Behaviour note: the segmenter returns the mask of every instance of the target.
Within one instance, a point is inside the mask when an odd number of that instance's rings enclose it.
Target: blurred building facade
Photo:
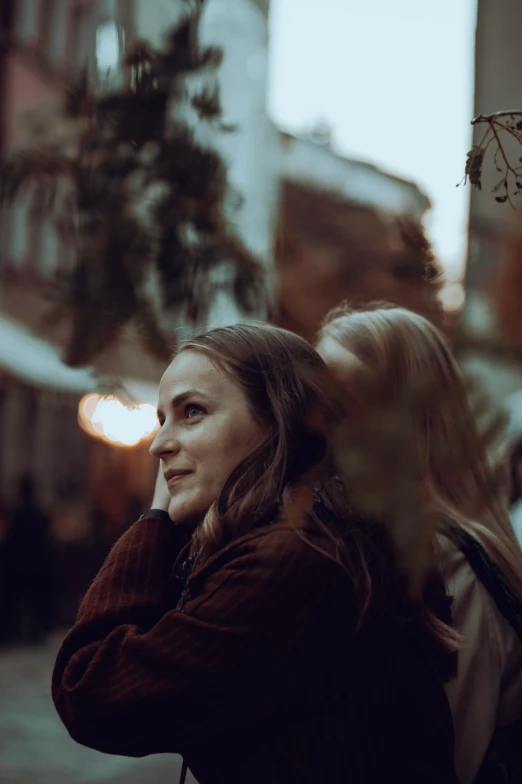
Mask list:
[[[522,111],[522,49],[520,45],[522,34],[522,5],[512,0],[478,0],[475,59],[475,77],[474,116],[512,109]],[[482,190],[472,189],[470,208],[469,246],[466,285],[468,317],[473,319],[473,310],[478,307],[481,300],[487,299],[497,270],[508,257],[512,243],[516,243],[522,235],[522,224],[519,211],[514,211],[507,205],[497,203],[490,190],[498,180],[498,174],[491,160],[486,159]],[[484,126],[478,126],[474,132],[474,142],[478,143],[484,131]]]
[[[99,389],[100,380],[87,369],[67,368],[59,358],[67,337],[67,326],[42,328],[43,320],[49,306],[45,294],[55,274],[69,262],[67,247],[62,247],[50,221],[32,213],[30,198],[19,198],[12,208],[2,210],[0,231],[0,501],[13,502],[17,476],[29,471],[35,476],[42,501],[51,506],[66,486],[80,496],[99,496],[100,503],[117,517],[118,499],[145,499],[150,490],[151,470],[146,443],[135,449],[116,448],[86,435],[78,425],[78,402],[84,393]],[[76,0],[48,3],[37,0],[6,0],[1,6],[0,65],[0,158],[4,158],[22,142],[27,111],[59,104],[67,77],[87,64],[100,89],[117,86],[119,77],[118,65],[126,45],[139,37],[159,45],[163,36],[178,20],[185,3],[180,0]],[[219,146],[229,162],[231,184],[242,194],[241,203],[232,217],[243,238],[268,265],[271,254],[277,175],[269,154],[269,137],[277,134],[264,115],[266,79],[268,3],[261,0],[207,0],[200,26],[203,42],[223,47],[226,55],[219,74],[225,121],[239,128],[225,139],[207,138],[208,143]],[[115,350],[100,359],[99,369],[125,380],[127,389],[139,400],[156,403],[156,387],[163,368],[138,347],[131,329]],[[224,273],[218,281],[209,321],[214,324],[240,319],[224,264]]]
[[[280,162],[281,184],[276,247],[276,294],[278,323],[312,340],[322,320],[329,310],[345,299],[353,303],[365,303],[375,300],[394,301],[436,320],[440,313],[437,286],[425,277],[428,255],[423,248],[422,216],[430,207],[430,201],[415,184],[393,176],[372,165],[343,157],[332,150],[328,127],[319,127],[308,136],[299,138],[280,133]]]
[[[58,350],[49,357],[46,342],[31,342],[34,332],[39,333],[43,313],[41,292],[60,264],[67,262],[49,223],[32,216],[29,199],[21,199],[10,209],[3,209],[1,216],[0,335],[0,496],[6,503],[13,502],[17,476],[29,471],[38,478],[38,488],[47,502],[51,500],[50,488],[70,479],[63,472],[79,478],[80,484],[85,476],[83,437],[76,424],[77,397],[84,388],[75,372],[61,366]],[[81,26],[80,12],[84,6],[79,3],[39,3],[26,0],[9,0],[2,4],[1,28],[1,66],[2,85],[0,108],[1,158],[5,158],[21,141],[19,123],[25,112],[36,106],[53,105],[60,100],[64,74],[75,66],[79,48],[76,34]],[[65,472],[66,453],[70,461]]]
[[[468,258],[466,277],[466,302],[463,318],[463,324],[468,335],[479,343],[507,332],[508,339],[522,341],[522,203],[519,196],[514,198],[515,210],[507,203],[498,203],[492,190],[499,177],[490,149],[484,165],[482,189],[471,189]],[[514,0],[478,0],[475,59],[474,116],[509,110],[522,110],[522,5]],[[504,408],[509,396],[522,388],[522,373],[509,361],[503,361],[490,352],[483,352],[479,347],[470,353],[464,364],[467,370],[478,378],[492,399]],[[519,160],[522,150],[507,139],[507,149],[515,162]],[[474,143],[478,143],[486,127],[478,125],[474,131]]]
[[[365,301],[381,298],[392,299],[429,315],[435,309],[433,288],[421,283],[418,272],[423,260],[413,258],[397,219],[418,228],[430,201],[416,186],[364,163],[345,158],[333,152],[325,128],[300,139],[280,132],[265,115],[269,0],[206,0],[199,29],[202,41],[223,47],[225,57],[219,73],[224,122],[237,128],[229,135],[205,130],[207,143],[217,146],[228,162],[230,183],[240,196],[229,216],[246,243],[266,265],[271,318],[311,339],[323,315],[342,299]],[[28,470],[35,475],[43,502],[51,506],[63,492],[86,498],[117,527],[129,502],[145,502],[152,478],[146,443],[134,448],[113,447],[87,435],[78,425],[78,402],[85,393],[100,390],[100,380],[88,369],[67,368],[60,359],[68,328],[41,327],[48,304],[44,295],[56,272],[71,262],[66,248],[62,246],[49,220],[32,213],[30,200],[21,199],[0,218],[0,501],[12,502],[16,478]],[[2,0],[0,47],[0,157],[5,158],[21,141],[25,113],[37,107],[52,106],[61,100],[66,77],[88,62],[92,78],[118,85],[118,64],[125,46],[138,37],[159,45],[163,34],[178,21],[182,0],[73,0],[58,2],[35,0]],[[131,329],[115,350],[100,358],[99,369],[123,378],[136,399],[154,404],[162,367],[137,346]],[[225,263],[210,316],[210,324],[229,323],[241,317],[231,291]]]

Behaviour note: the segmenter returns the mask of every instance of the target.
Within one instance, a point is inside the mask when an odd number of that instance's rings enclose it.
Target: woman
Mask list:
[[[334,783],[379,784],[386,780],[412,784],[455,784],[451,717],[438,671],[445,670],[446,656],[428,643],[421,612],[408,606],[377,535],[373,544],[369,525],[362,526],[326,488],[330,466],[321,422],[333,411],[325,390],[325,364],[305,341],[286,331],[262,325],[240,325],[212,330],[183,344],[160,382],[159,430],[150,450],[161,462],[152,509],[118,541],[80,606],[77,622],[60,648],[53,677],[53,697],[58,711],[74,740],[104,752],[133,756],[164,752],[182,753],[199,784]],[[318,487],[322,498],[312,507],[312,492]],[[371,586],[368,574],[375,565],[376,578]],[[346,548],[340,540],[342,531],[349,537]]]
[[[328,317],[319,336],[318,350],[350,395],[354,417],[351,430],[360,434],[374,471],[370,481],[384,489],[379,502],[390,507],[392,522],[400,519],[400,507],[405,498],[413,502],[405,511],[406,519],[417,524],[410,528],[411,542],[402,525],[396,536],[405,553],[404,563],[426,563],[426,553],[438,543],[440,563],[449,593],[454,596],[453,617],[461,636],[457,677],[446,686],[454,719],[457,774],[462,784],[474,782],[497,725],[512,724],[522,713],[522,645],[461,552],[447,536],[439,536],[432,522],[447,518],[481,544],[490,558],[502,571],[518,596],[522,598],[522,556],[500,493],[495,491],[495,478],[477,434],[466,391],[458,366],[440,332],[424,318],[399,307],[377,307],[355,312],[343,305]],[[364,508],[364,478],[358,475],[359,501]],[[419,508],[426,526],[419,525]],[[379,448],[385,459],[379,462]]]

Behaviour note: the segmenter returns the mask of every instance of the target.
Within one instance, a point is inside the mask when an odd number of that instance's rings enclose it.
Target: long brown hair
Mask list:
[[[179,347],[178,352],[189,350],[202,352],[232,377],[245,392],[253,415],[268,426],[268,435],[262,444],[233,471],[221,493],[193,535],[192,552],[195,557],[195,568],[201,568],[212,555],[238,536],[264,524],[283,518],[295,527],[296,532],[307,544],[335,562],[347,573],[352,585],[351,604],[354,608],[357,625],[361,624],[373,598],[373,567],[379,568],[383,560],[371,540],[368,523],[362,524],[348,503],[344,489],[335,476],[328,434],[340,411],[336,388],[324,361],[308,342],[290,331],[260,323],[243,323],[211,330],[189,339]]]
[[[383,602],[393,608],[392,595],[397,597],[394,611],[409,613],[412,609],[401,579],[395,569],[393,555],[381,535],[381,529],[350,507],[344,486],[334,474],[329,435],[340,413],[336,387],[324,362],[312,346],[294,333],[260,323],[248,323],[213,329],[190,339],[179,347],[178,351],[201,351],[228,374],[245,392],[253,415],[268,426],[268,434],[263,443],[232,472],[220,495],[194,533],[191,546],[196,568],[201,568],[214,553],[242,534],[283,517],[295,525],[296,533],[310,546],[337,563],[349,576],[351,587],[349,603],[355,614],[356,628],[360,627],[370,607]],[[430,656],[433,648],[435,665],[445,672],[448,647],[428,619],[433,616],[423,598],[415,610],[424,621],[419,628]]]
[[[449,517],[482,544],[490,556],[504,572],[518,594],[522,597],[522,552],[511,525],[506,504],[478,433],[464,381],[456,361],[444,337],[427,319],[401,307],[384,307],[378,303],[363,310],[354,310],[346,305],[337,308],[327,318],[320,335],[332,337],[365,365],[373,389],[380,389],[389,409],[396,409],[404,437],[398,456],[405,466],[411,468],[410,478],[421,483],[426,506],[432,511]],[[423,533],[437,535],[436,528]],[[421,531],[418,542],[424,537]]]
[[[334,415],[334,403],[328,392],[327,369],[317,352],[303,339],[288,331],[260,323],[243,323],[213,329],[191,338],[180,346],[177,353],[189,350],[202,352],[233,378],[246,394],[253,416],[268,426],[268,434],[261,445],[233,471],[219,496],[196,531],[193,540],[199,565],[232,539],[279,516],[285,501],[292,497],[302,503],[307,488],[310,502],[306,505],[311,508],[312,488],[329,474],[331,464],[324,426],[325,420]]]

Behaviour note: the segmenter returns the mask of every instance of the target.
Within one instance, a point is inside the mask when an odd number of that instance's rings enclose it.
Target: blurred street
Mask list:
[[[0,651],[0,784],[114,784],[176,784],[180,771],[180,758],[172,755],[158,755],[142,759],[133,759],[102,754],[83,747],[71,740],[55,712],[50,695],[50,679],[55,656],[63,634],[59,633],[52,636],[46,644],[32,647],[14,647]],[[188,775],[187,782],[195,781]]]

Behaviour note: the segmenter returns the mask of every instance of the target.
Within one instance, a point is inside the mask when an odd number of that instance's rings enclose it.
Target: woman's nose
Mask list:
[[[156,435],[149,449],[150,454],[154,457],[159,458],[163,458],[168,455],[175,453],[179,450],[179,446],[175,437],[175,434],[169,431],[164,425]]]

